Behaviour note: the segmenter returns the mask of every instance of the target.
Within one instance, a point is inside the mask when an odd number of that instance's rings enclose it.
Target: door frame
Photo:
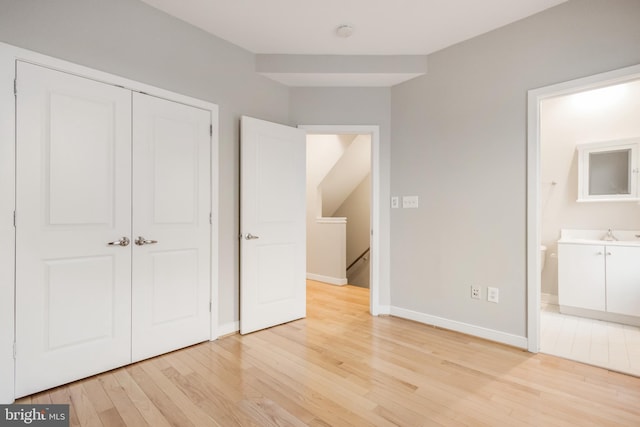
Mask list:
[[[380,304],[381,283],[382,271],[388,271],[388,259],[383,259],[380,255],[381,246],[380,242],[381,236],[381,223],[380,219],[381,199],[380,164],[380,127],[376,125],[299,125],[298,127],[306,130],[307,134],[324,135],[342,134],[361,135],[371,135],[371,203],[370,212],[371,236],[370,299],[369,307],[371,315],[388,314],[388,310]]]
[[[0,378],[14,378],[15,373],[14,356],[15,326],[15,239],[14,214],[15,208],[15,147],[16,143],[14,81],[16,74],[16,61],[20,60],[70,74],[113,85],[206,110],[210,112],[213,131],[211,137],[211,231],[210,298],[211,302],[210,325],[210,340],[216,340],[219,335],[218,316],[219,260],[218,236],[219,220],[219,183],[218,179],[219,161],[218,155],[219,139],[219,106],[210,102],[176,93],[143,83],[69,62],[0,42]],[[0,404],[9,404],[15,400],[14,381],[1,381],[0,386]]]
[[[540,264],[541,226],[541,204],[540,195],[541,191],[540,154],[540,104],[543,100],[558,96],[571,94],[639,79],[640,75],[640,65],[636,65],[568,81],[528,91],[527,144],[527,237],[526,258],[527,280],[527,350],[533,353],[538,353],[540,349],[540,310],[541,288]]]

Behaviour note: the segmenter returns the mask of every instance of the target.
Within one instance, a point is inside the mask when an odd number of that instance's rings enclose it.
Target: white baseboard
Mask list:
[[[558,295],[551,294],[545,293],[541,293],[541,302],[545,302],[549,304],[555,305],[559,305],[558,296]]]
[[[390,315],[391,313],[391,306],[387,305],[378,305],[376,315]]]
[[[225,324],[219,325],[218,326],[218,337],[222,337],[226,335],[233,334],[239,331],[240,330],[239,321],[233,321],[235,322],[230,322]]]
[[[560,313],[580,317],[588,318],[617,323],[640,327],[640,317],[595,310],[593,310],[575,307],[560,305],[559,308]]]
[[[509,345],[520,348],[527,349],[527,338],[465,323],[451,320],[414,311],[391,306],[391,315],[418,322],[439,327],[493,341]]]
[[[342,286],[348,284],[348,280],[345,278],[336,278],[328,276],[319,275],[311,273],[307,273],[306,276],[307,279],[326,283],[334,285]]]

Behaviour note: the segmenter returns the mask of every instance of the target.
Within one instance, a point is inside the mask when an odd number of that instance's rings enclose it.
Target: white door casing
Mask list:
[[[131,91],[18,61],[19,92],[17,110],[16,289],[16,344],[17,350],[15,388],[16,396],[22,396],[125,364],[130,362],[131,246],[107,245],[131,234],[131,128]]]
[[[305,226],[306,134],[303,130],[243,116],[241,122],[241,172],[240,265],[240,332],[244,334],[305,317],[306,313],[306,231]]]
[[[137,361],[209,339],[210,332],[209,313],[210,291],[210,222],[210,112],[205,110],[138,93],[133,93],[133,205],[133,234],[131,239],[133,247],[132,326],[132,359]]]
[[[383,179],[384,175],[381,165],[380,128],[376,125],[299,125],[298,128],[304,129],[308,135],[332,135],[341,134],[360,135],[365,134],[371,136],[371,190],[370,221],[371,228],[370,249],[370,296],[369,307],[371,315],[389,314],[391,309],[389,305],[380,303],[381,299],[389,301],[388,274],[389,266],[388,245],[381,243],[388,238],[388,210],[381,207],[382,194],[381,181],[388,181]]]

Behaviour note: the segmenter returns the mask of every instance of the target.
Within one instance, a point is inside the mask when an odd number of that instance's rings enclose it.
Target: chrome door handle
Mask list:
[[[135,240],[135,244],[139,246],[150,244],[155,244],[159,242],[156,240],[148,240],[146,239],[142,236],[137,236],[139,237]]]
[[[248,233],[245,237],[246,240],[250,240],[259,239],[259,236],[252,235],[251,233]]]
[[[123,237],[119,240],[107,243],[108,246],[120,246],[124,247],[128,246],[130,242],[129,238],[125,236],[126,237]]]

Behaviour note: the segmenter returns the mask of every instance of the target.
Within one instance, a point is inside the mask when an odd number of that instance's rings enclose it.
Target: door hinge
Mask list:
[[[210,211],[209,218],[209,222],[211,226],[212,223],[212,214]]]
[[[17,79],[14,79],[14,96],[18,95],[17,94]]]
[[[210,300],[209,307],[209,311],[211,314],[212,310],[212,303]]]
[[[211,123],[210,125],[210,136],[214,135],[213,134],[213,127]]]
[[[13,225],[15,229],[16,227],[16,211],[14,211],[13,214]]]

